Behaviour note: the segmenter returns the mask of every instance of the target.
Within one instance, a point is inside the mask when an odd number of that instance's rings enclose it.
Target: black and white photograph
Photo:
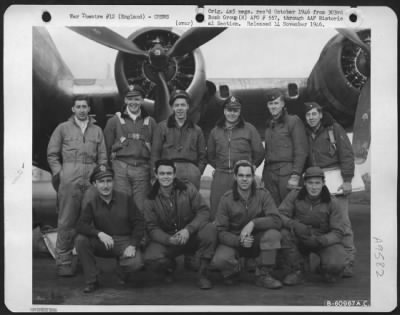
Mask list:
[[[382,59],[382,47],[376,49],[381,31],[371,19],[371,11],[361,11],[358,25],[331,22],[360,13],[343,14],[347,8],[296,9],[260,7],[255,18],[244,27],[235,21],[250,18],[257,10],[251,6],[248,11],[225,7],[196,9],[206,18],[205,24],[180,22],[159,21],[177,10],[166,6],[164,14],[146,15],[152,10],[109,10],[89,11],[65,8],[65,14],[33,8],[41,17],[26,25],[31,40],[19,66],[27,73],[20,87],[10,86],[10,95],[4,99],[6,111],[12,94],[31,101],[16,137],[4,136],[11,152],[21,152],[10,164],[9,186],[5,228],[11,250],[6,247],[6,297],[13,306],[19,297],[7,294],[7,281],[12,286],[18,268],[11,266],[7,257],[15,255],[18,241],[27,258],[22,274],[31,280],[27,302],[31,311],[75,310],[74,305],[97,311],[106,305],[124,311],[242,310],[265,311],[273,307],[291,311],[344,309],[373,310],[376,287],[387,281],[389,302],[396,293],[395,283],[397,263],[395,252],[396,220],[396,159],[397,146],[381,149],[395,139],[396,116],[375,125],[380,98],[376,91],[383,84],[382,69],[376,70],[376,58]],[[20,46],[5,47],[5,55],[16,67],[21,61],[10,53]],[[378,171],[373,167],[382,154],[388,158]],[[391,82],[388,100],[395,99],[396,82]],[[14,83],[17,79],[9,66],[4,73]],[[17,200],[16,192],[29,187],[27,195]],[[22,210],[10,214],[7,210],[20,204]],[[16,142],[27,133],[31,142]],[[384,68],[396,71],[387,58]],[[15,225],[23,215],[26,221],[22,227]],[[388,10],[380,8],[390,22],[392,17]],[[375,221],[385,215],[384,226]],[[52,24],[59,14],[64,21]],[[381,186],[382,178],[388,178],[387,186]]]

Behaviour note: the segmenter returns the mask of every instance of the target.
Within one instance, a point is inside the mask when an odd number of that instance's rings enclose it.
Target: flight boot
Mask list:
[[[353,263],[350,263],[346,265],[342,275],[343,278],[350,278],[354,276]]]
[[[283,281],[283,284],[289,286],[293,286],[298,285],[304,283],[304,279],[303,272],[300,270],[296,270],[286,275]]]
[[[207,259],[201,259],[200,262],[200,264],[198,272],[198,285],[200,289],[210,289],[212,288],[212,284],[208,276],[208,267],[210,263],[211,262]]]
[[[257,268],[256,273],[259,275],[256,278],[255,284],[258,286],[270,289],[278,289],[282,287],[282,283],[278,280],[272,277],[270,273],[270,268],[263,266],[265,267]]]

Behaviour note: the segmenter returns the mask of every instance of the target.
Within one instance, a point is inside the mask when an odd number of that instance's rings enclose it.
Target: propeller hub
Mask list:
[[[163,72],[164,75],[166,80],[169,81],[173,78],[177,71],[177,65],[175,61],[174,60],[170,60],[165,64],[163,64],[161,68],[157,66],[150,62],[147,62],[143,63],[143,72],[146,78],[155,83],[158,84],[159,82],[158,72]]]
[[[168,67],[169,63],[169,59],[160,43],[158,43],[150,50],[149,55],[150,64],[158,71],[163,71]]]

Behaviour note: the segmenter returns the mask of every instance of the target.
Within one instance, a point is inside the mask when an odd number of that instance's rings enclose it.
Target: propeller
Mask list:
[[[358,46],[362,49],[369,55],[370,55],[370,48],[367,44],[363,42],[354,30],[346,28],[337,28],[336,30],[342,35],[349,40]]]
[[[368,79],[361,91],[358,101],[355,118],[353,130],[353,136],[352,145],[356,163],[360,164],[364,162],[367,158],[369,148],[370,144],[371,132],[370,133],[371,128],[370,124],[371,118],[371,98],[370,79]]]
[[[226,28],[199,27],[198,27],[194,27],[184,33],[175,43],[168,52],[167,55],[171,57],[178,56],[182,56],[194,50],[212,39],[224,31]]]
[[[171,114],[172,112],[171,108],[169,105],[169,98],[170,98],[168,86],[165,77],[164,73],[160,71],[159,73],[158,71],[158,76],[159,82],[156,87],[155,100],[154,116],[155,116],[157,122],[167,119]]]
[[[155,42],[154,46],[147,51],[142,50],[132,41],[121,36],[117,33],[105,27],[68,27],[73,31],[87,38],[114,49],[145,59],[145,68],[148,72],[153,77],[151,81],[156,84],[155,93],[155,102],[154,115],[157,121],[165,120],[172,113],[169,103],[169,90],[167,82],[171,77],[171,64],[174,64],[172,58],[184,56],[214,38],[227,28],[222,28],[200,27],[192,28],[185,32],[174,44],[168,51],[159,39]]]
[[[132,42],[126,39],[117,33],[105,27],[67,27],[77,33],[81,35],[111,48],[140,57],[148,57],[148,53],[144,51],[139,48]]]

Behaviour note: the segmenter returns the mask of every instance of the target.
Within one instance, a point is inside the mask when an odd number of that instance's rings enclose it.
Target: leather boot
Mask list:
[[[351,263],[350,263],[346,265],[342,275],[343,278],[350,278],[354,276],[353,264]]]
[[[285,276],[284,281],[283,279],[283,284],[289,286],[294,286],[300,284],[304,282],[303,272],[301,270],[298,270],[294,271]]]
[[[208,267],[210,263],[210,260],[206,259],[201,259],[198,273],[199,277],[198,280],[198,284],[200,289],[210,289],[212,288],[212,284],[208,277]]]
[[[258,273],[259,274],[256,278],[256,285],[262,287],[270,289],[278,289],[282,287],[282,283],[278,280],[271,276],[269,268],[265,267],[260,267]]]

